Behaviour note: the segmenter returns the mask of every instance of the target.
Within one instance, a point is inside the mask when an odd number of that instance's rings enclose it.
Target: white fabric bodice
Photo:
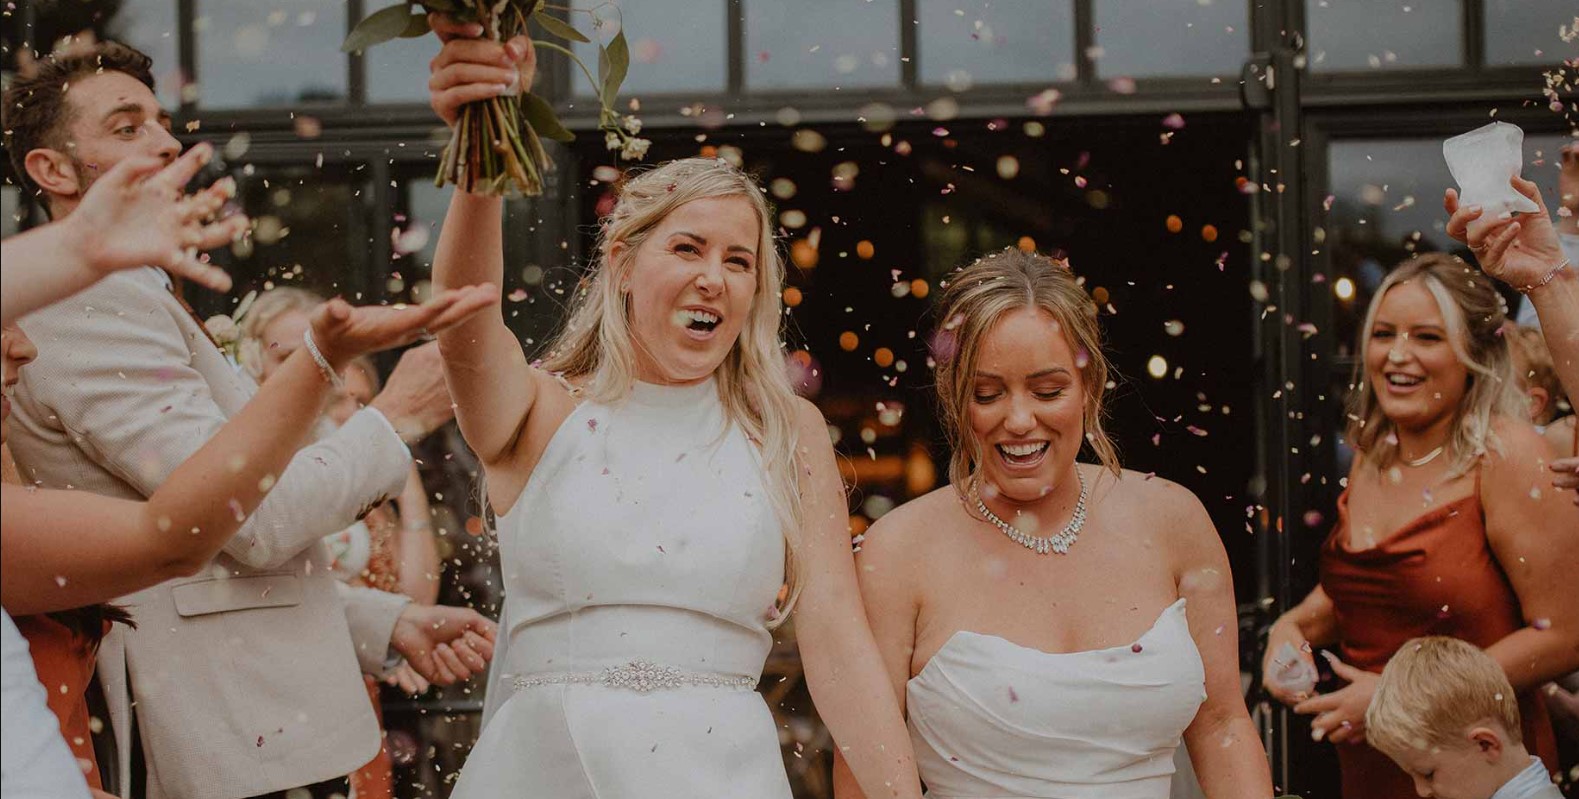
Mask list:
[[[694,671],[759,676],[772,643],[765,622],[784,577],[783,537],[765,490],[756,450],[737,427],[727,424],[714,380],[680,388],[636,383],[628,401],[615,406],[584,402],[555,433],[518,501],[498,522],[508,630],[508,659],[501,672],[512,676],[594,670],[639,659]]]
[[[480,737],[460,775],[451,799],[689,799],[700,796],[789,799],[790,792],[772,717],[761,695],[745,688],[687,686],[642,692],[602,684],[563,682],[562,676],[595,674],[639,660],[693,674],[759,678],[772,642],[766,622],[784,577],[784,541],[765,489],[757,449],[726,417],[713,380],[685,388],[636,384],[628,400],[614,405],[583,402],[557,430],[515,505],[497,521],[505,598]]]
[[[1182,597],[1162,612],[1152,627],[1132,645],[1058,655],[1024,647],[997,636],[957,631],[907,685],[908,724],[922,778],[934,799],[1033,797],[1055,799],[1167,799],[1175,750],[1205,696],[1203,663],[1189,631]]]

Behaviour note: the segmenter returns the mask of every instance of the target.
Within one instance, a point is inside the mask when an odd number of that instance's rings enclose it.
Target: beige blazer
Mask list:
[[[204,571],[123,598],[139,626],[134,632],[117,627],[100,650],[98,667],[116,737],[121,795],[129,795],[131,713],[133,706],[148,770],[148,799],[235,799],[346,775],[371,759],[379,747],[379,729],[360,675],[382,671],[395,621],[408,600],[373,590],[343,588],[331,574],[321,537],[347,527],[372,504],[399,491],[409,471],[410,453],[378,412],[364,409],[339,429],[299,452],[262,505]],[[24,369],[15,396],[10,445],[24,481],[130,499],[145,498],[243,406],[257,388],[210,342],[202,328],[169,291],[163,274],[150,268],[117,274],[60,303],[22,318],[21,326],[38,346],[39,359]]]

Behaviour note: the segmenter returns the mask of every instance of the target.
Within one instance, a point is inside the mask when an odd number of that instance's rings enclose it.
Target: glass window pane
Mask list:
[[[1141,4],[1130,0],[1096,0],[1094,7],[1097,75],[1105,77],[1123,77],[1194,75],[1236,77],[1249,53],[1249,17],[1246,0],[1153,0]]]
[[[1572,0],[1484,0],[1486,40],[1485,45],[1485,61],[1488,66],[1527,65],[1555,65],[1560,61],[1579,55],[1579,45],[1562,40],[1559,30],[1564,26],[1573,27],[1576,15]]]
[[[788,3],[781,0],[745,0],[746,84],[752,90],[825,87],[839,88],[897,86],[899,82],[899,17],[897,0],[868,0],[864,2],[826,2]]]
[[[321,168],[308,164],[301,166],[258,166],[249,174],[233,174],[238,181],[237,204],[255,221],[255,233],[248,243],[214,251],[215,260],[232,276],[236,288],[225,297],[205,291],[188,291],[188,299],[205,315],[230,311],[235,301],[252,291],[275,285],[295,285],[329,296],[342,295],[349,301],[360,304],[378,296],[370,255],[371,229],[366,209],[367,173],[345,165],[326,165]]]
[[[181,81],[175,3],[168,1],[123,4],[107,26],[106,37],[134,47],[150,57],[156,84],[156,94],[161,104],[170,110],[179,105]]]
[[[1456,66],[1462,64],[1462,0],[1378,0],[1374,2],[1353,2],[1349,0],[1306,0],[1308,65],[1312,71],[1329,71]]]
[[[1336,298],[1337,341],[1340,355],[1352,354],[1357,326],[1376,287],[1390,270],[1413,252],[1440,251],[1469,252],[1445,233],[1447,216],[1441,205],[1444,190],[1455,185],[1441,153],[1441,138],[1341,140],[1330,143],[1328,157],[1330,206],[1325,233],[1332,270],[1330,285]],[[1549,209],[1558,207],[1558,148],[1568,139],[1558,135],[1525,135],[1523,176],[1538,182]]]
[[[918,51],[920,80],[927,84],[942,84],[959,91],[984,83],[1069,81],[1075,79],[1073,6],[1067,1],[1050,3],[1045,0],[972,0],[918,0],[919,35]]]
[[[347,30],[345,3],[334,0],[277,0],[262,4],[240,0],[201,0],[194,25],[197,32],[200,105],[211,108],[283,106],[306,102],[343,102],[347,95],[347,56],[339,50]]]
[[[371,103],[428,103],[429,62],[438,53],[440,45],[436,37],[430,35],[412,39],[400,38],[374,46],[365,51],[367,101]]]
[[[620,94],[669,93],[691,91],[723,91],[727,82],[727,19],[724,0],[688,1],[625,0],[603,3],[592,9],[597,15],[596,37],[607,43],[619,29],[621,19],[625,23],[631,55],[631,67]],[[595,77],[597,73],[597,53],[595,45],[575,43],[574,51]],[[570,63],[573,93],[585,96],[595,93],[589,80],[581,70]],[[594,18],[577,9],[568,17],[572,25],[590,37],[594,31]],[[544,53],[544,57],[561,58],[559,53]]]

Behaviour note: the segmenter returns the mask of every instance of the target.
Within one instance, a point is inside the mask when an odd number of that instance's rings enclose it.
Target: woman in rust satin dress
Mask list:
[[[1457,258],[1436,254],[1417,256],[1399,266],[1377,290],[1364,323],[1348,439],[1357,452],[1334,527],[1320,554],[1320,586],[1276,621],[1269,636],[1266,673],[1269,692],[1312,720],[1313,736],[1337,743],[1345,799],[1403,799],[1416,795],[1409,775],[1364,742],[1364,714],[1381,668],[1403,642],[1420,635],[1452,635],[1482,647],[1502,664],[1520,695],[1526,745],[1555,769],[1554,738],[1538,686],[1579,666],[1579,593],[1572,590],[1573,575],[1579,572],[1579,511],[1550,485],[1546,445],[1526,419],[1507,344],[1498,332],[1504,317],[1489,278]],[[1336,647],[1327,657],[1346,687],[1311,698],[1276,683],[1278,653],[1286,642],[1306,660],[1312,647]]]

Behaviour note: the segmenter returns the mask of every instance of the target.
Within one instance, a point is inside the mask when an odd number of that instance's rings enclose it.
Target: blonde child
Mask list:
[[[1563,799],[1541,760],[1532,756],[1523,744],[1518,700],[1500,665],[1477,647],[1457,638],[1434,636],[1408,640],[1386,664],[1366,714],[1366,737],[1371,746],[1390,757],[1412,778],[1418,795],[1443,799]]]

